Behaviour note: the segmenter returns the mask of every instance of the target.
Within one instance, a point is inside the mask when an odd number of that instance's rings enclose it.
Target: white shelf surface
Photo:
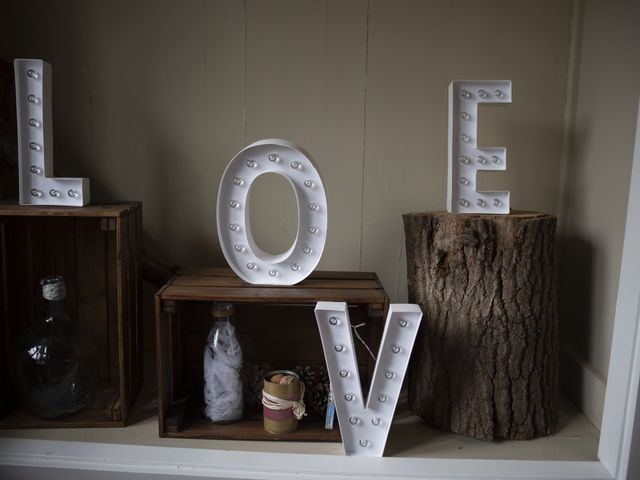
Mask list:
[[[560,401],[558,430],[554,435],[526,441],[490,442],[472,439],[429,426],[400,406],[391,429],[384,456],[398,458],[538,460],[597,461],[599,431],[563,396]],[[132,412],[131,425],[122,428],[46,429],[21,429],[0,431],[0,453],[14,439],[128,445],[245,452],[344,456],[341,443],[254,441],[159,438],[158,433],[155,394],[155,388],[144,388]]]

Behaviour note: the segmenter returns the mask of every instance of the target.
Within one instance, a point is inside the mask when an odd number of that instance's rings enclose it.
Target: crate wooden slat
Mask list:
[[[141,249],[142,205],[138,202],[80,207],[46,207],[22,206],[4,201],[0,205],[0,325],[3,335],[0,341],[0,354],[5,366],[0,374],[0,384],[8,393],[0,403],[0,428],[20,428],[124,426],[140,386],[142,377],[142,345],[140,291],[142,286]],[[61,274],[65,279],[67,290],[66,303],[70,316],[89,329],[99,343],[100,362],[96,373],[99,383],[97,394],[89,407],[73,415],[53,420],[34,418],[20,408],[9,374],[12,342],[31,324],[39,319],[42,307],[40,278],[53,274]]]
[[[353,324],[365,323],[359,333],[375,352],[380,342],[382,322],[388,308],[388,297],[375,274],[364,272],[314,272],[306,280],[295,286],[257,286],[245,283],[228,268],[186,268],[156,293],[156,327],[160,436],[184,438],[214,438],[251,440],[340,441],[338,426],[331,431],[324,430],[321,418],[304,418],[297,432],[284,436],[274,436],[264,431],[259,412],[246,412],[242,421],[225,425],[211,423],[203,414],[202,381],[203,376],[202,354],[211,321],[208,312],[212,301],[226,301],[234,303],[236,312],[234,322],[243,350],[245,366],[267,362],[274,368],[292,368],[297,364],[318,367],[324,364],[324,357],[313,310],[317,301],[344,301],[348,303]],[[365,389],[373,371],[373,362],[364,348],[359,343],[356,347],[361,374]]]

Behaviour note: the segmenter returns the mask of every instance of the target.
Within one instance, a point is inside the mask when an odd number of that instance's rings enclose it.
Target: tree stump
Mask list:
[[[442,213],[413,213],[404,215],[407,253],[409,301],[421,305],[424,317],[414,348],[409,370],[409,401],[413,412],[430,424],[472,437],[490,440],[528,439],[553,433],[557,423],[558,337],[556,302],[555,236],[556,220],[553,215],[521,212],[507,215],[466,215]]]

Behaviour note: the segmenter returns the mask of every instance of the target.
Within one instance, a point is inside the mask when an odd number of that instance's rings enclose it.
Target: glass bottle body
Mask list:
[[[18,389],[22,397],[25,409],[35,416],[46,418],[57,418],[80,411],[89,405],[95,391],[95,378],[97,367],[97,347],[90,333],[85,329],[70,321],[62,298],[53,300],[45,300],[43,320],[26,330],[15,344],[15,376]]]
[[[204,384],[205,414],[212,421],[217,423],[238,421],[242,418],[243,408],[242,384],[240,374],[242,366],[242,353],[235,329],[231,321],[233,314],[233,306],[225,303],[218,303],[212,308],[213,324],[207,338],[207,342],[204,349]]]

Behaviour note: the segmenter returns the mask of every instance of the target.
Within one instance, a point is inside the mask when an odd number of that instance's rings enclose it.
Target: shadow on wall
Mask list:
[[[582,358],[589,358],[589,354],[591,339],[591,324],[593,316],[591,299],[593,294],[593,281],[595,258],[597,253],[593,244],[585,239],[575,235],[558,235],[558,273],[559,281],[558,304],[558,315],[561,345],[560,382],[560,387],[578,407],[582,408],[582,373],[575,370],[579,365],[576,355]]]

